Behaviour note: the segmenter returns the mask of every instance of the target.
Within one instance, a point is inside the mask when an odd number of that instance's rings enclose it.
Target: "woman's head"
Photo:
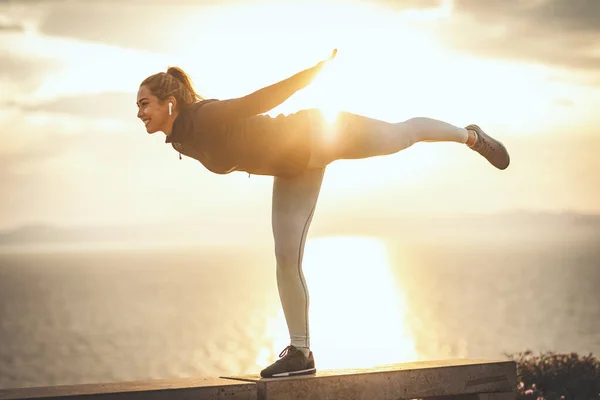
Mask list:
[[[160,131],[170,134],[173,122],[180,112],[202,98],[194,90],[190,77],[183,70],[177,67],[169,67],[167,72],[160,72],[146,78],[140,85],[137,96],[138,116],[144,123],[148,133],[152,133]]]

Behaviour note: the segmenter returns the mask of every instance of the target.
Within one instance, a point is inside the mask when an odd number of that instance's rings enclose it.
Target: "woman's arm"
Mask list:
[[[299,90],[309,85],[327,62],[331,60],[335,57],[337,50],[334,50],[329,58],[320,62],[314,66],[298,73],[284,80],[258,90],[245,96],[233,99],[213,101],[204,105],[199,111],[203,119],[209,119],[213,121],[241,118],[257,115],[267,112],[281,104]]]

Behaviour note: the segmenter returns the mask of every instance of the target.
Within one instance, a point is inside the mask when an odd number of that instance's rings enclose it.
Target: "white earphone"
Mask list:
[[[173,106],[172,102],[169,102],[169,115],[172,115],[172,106]]]

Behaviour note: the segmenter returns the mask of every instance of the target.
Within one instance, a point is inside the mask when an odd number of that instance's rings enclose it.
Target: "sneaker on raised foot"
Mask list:
[[[474,144],[470,148],[479,153],[489,161],[495,167],[502,170],[506,169],[510,163],[510,158],[507,150],[503,144],[499,141],[494,139],[485,133],[479,126],[473,124],[467,126],[466,129],[475,131],[477,134],[477,138]]]
[[[264,378],[291,377],[291,376],[308,375],[315,374],[316,372],[313,354],[310,351],[308,356],[305,356],[303,352],[295,347],[290,345],[285,348],[279,355],[280,358],[274,363],[261,371],[260,375]]]

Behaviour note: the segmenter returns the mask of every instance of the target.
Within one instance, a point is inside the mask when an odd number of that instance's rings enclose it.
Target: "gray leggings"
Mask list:
[[[326,166],[337,159],[357,159],[392,154],[407,148],[420,141],[431,141],[435,142],[448,141],[465,143],[468,135],[466,130],[441,121],[427,118],[413,118],[400,123],[389,123],[349,113],[340,113],[334,130],[329,129],[324,125],[317,123],[313,133],[312,153],[307,170],[301,176],[290,179],[274,177],[272,205],[272,225],[277,266],[277,281],[280,298],[289,331],[291,345],[298,347],[310,347],[309,318],[309,293],[302,269],[302,262],[306,238],[315,210]]]

